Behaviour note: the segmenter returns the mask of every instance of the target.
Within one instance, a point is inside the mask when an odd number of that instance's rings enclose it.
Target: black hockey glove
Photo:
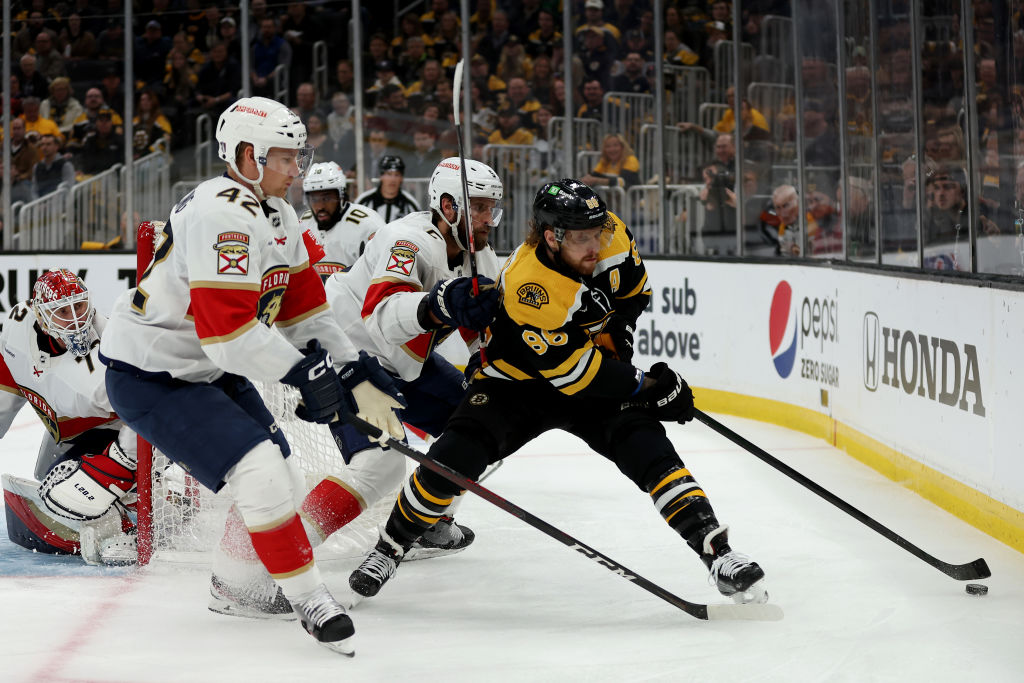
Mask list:
[[[619,360],[627,363],[631,362],[633,355],[633,341],[634,327],[625,316],[613,313],[608,319],[595,341],[597,345],[609,351]]]
[[[676,421],[682,424],[693,419],[694,401],[692,392],[685,380],[663,362],[658,362],[653,365],[647,375],[657,383],[637,395],[637,399],[642,400],[650,412],[658,419],[662,421]]]
[[[282,378],[281,382],[298,388],[301,395],[301,400],[295,411],[297,416],[306,421],[324,423],[329,422],[342,406],[343,388],[332,366],[333,362],[331,356],[320,344],[318,340],[312,339],[302,351],[306,356],[298,363]]]
[[[473,330],[482,330],[494,320],[501,294],[490,278],[479,276],[479,295],[473,296],[472,277],[463,277],[440,281],[434,285],[427,297],[430,310],[443,324],[453,327],[463,327]]]

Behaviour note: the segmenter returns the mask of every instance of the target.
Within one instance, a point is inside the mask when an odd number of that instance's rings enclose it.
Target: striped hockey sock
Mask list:
[[[452,504],[454,497],[441,492],[432,490],[423,484],[420,478],[420,467],[411,476],[401,491],[398,499],[386,526],[387,533],[406,550],[425,532],[429,529],[445,514],[448,507]]]
[[[670,526],[681,535],[696,552],[700,553],[702,549],[702,542],[708,526],[718,526],[713,510],[705,493],[686,467],[674,467],[656,479],[648,488],[655,507]]]

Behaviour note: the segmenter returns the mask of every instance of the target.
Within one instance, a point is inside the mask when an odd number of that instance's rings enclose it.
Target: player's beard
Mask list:
[[[319,229],[325,231],[329,230],[335,226],[341,218],[342,210],[342,206],[340,202],[332,214],[322,222],[318,213],[313,215]]]

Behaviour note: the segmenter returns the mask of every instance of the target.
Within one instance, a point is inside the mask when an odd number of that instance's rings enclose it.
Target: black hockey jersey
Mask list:
[[[645,267],[636,249],[635,240],[620,219],[609,212],[615,227],[611,242],[599,252],[598,263],[592,276],[586,277],[567,271],[552,262],[543,246],[523,244],[508,259],[498,282],[503,292],[501,308],[490,328],[486,361],[477,375],[515,381],[544,380],[564,394],[593,397],[624,398],[633,393],[641,377],[640,372],[630,364],[619,361],[594,342],[613,312],[624,315],[632,324],[646,307],[651,295]]]

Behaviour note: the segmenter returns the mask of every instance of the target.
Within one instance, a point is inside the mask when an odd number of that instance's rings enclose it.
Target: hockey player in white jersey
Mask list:
[[[500,223],[503,189],[500,179],[490,166],[471,160],[466,161],[474,244],[482,289],[480,296],[471,296],[470,255],[463,216],[460,159],[456,157],[444,160],[433,173],[429,188],[431,210],[412,214],[389,224],[377,233],[349,271],[330,276],[325,285],[332,312],[353,343],[379,359],[382,366],[393,375],[408,404],[401,412],[403,421],[436,437],[468,388],[462,373],[433,349],[457,329],[473,350],[478,343],[477,332],[489,323],[497,306],[497,291],[489,286],[500,270],[496,254],[488,244],[489,231]],[[319,483],[304,500],[301,513],[312,522],[319,536],[310,537],[314,547],[393,490],[406,478],[405,458],[400,454],[380,447],[349,425],[334,422],[331,427],[348,467]],[[473,531],[454,522],[450,514],[443,517],[408,553],[408,560],[461,551],[473,541]],[[270,617],[278,610],[266,580],[253,576],[241,604],[226,605],[223,599],[210,605],[212,610],[252,617]],[[235,543],[229,545],[236,553],[245,550]],[[231,566],[220,555],[220,566]]]
[[[286,106],[272,100],[255,97],[239,99],[222,114],[215,129],[219,156],[228,166],[225,175],[204,182],[175,205],[158,241],[153,260],[135,288],[116,300],[101,346],[101,360],[107,365],[106,384],[112,405],[125,422],[205,486],[215,492],[227,484],[259,558],[276,581],[308,633],[331,650],[351,654],[352,621],[326,589],[312,555],[306,529],[296,511],[304,495],[303,475],[286,460],[290,448],[250,380],[285,383],[297,387],[303,400],[297,412],[304,420],[331,421],[345,403],[399,439],[405,433],[393,409],[402,406],[377,363],[351,345],[329,312],[322,283],[310,264],[294,211],[283,199],[292,183],[307,169],[311,154],[303,124]]]
[[[8,534],[15,543],[42,552],[73,552],[76,545],[88,564],[132,564],[137,559],[135,530],[124,509],[135,500],[136,440],[134,432],[120,421],[110,405],[104,382],[105,369],[97,358],[97,347],[107,319],[93,308],[86,284],[67,268],[46,272],[34,282],[32,299],[13,306],[0,334],[0,437],[5,435],[18,412],[28,402],[46,426],[34,474],[42,481],[37,492],[28,480],[18,480],[5,498],[8,511]],[[78,543],[62,530],[77,527]]]
[[[468,388],[464,377],[434,349],[456,329],[474,352],[479,343],[478,333],[492,321],[499,298],[492,284],[501,269],[495,252],[488,243],[489,231],[501,222],[503,189],[498,175],[488,165],[472,160],[465,160],[469,202],[468,211],[463,207],[460,157],[450,157],[436,167],[429,184],[430,211],[415,213],[391,223],[378,234],[349,272],[331,277],[326,284],[328,299],[342,327],[355,343],[379,358],[383,367],[399,377],[398,384],[410,405],[402,412],[404,421],[437,437]],[[362,499],[374,502],[397,486],[405,475],[404,463],[399,463],[398,455],[382,449],[348,424],[331,427],[349,464],[349,485]],[[428,547],[457,547],[472,539],[472,532],[451,521],[451,509],[417,542]],[[473,242],[481,290],[476,297],[472,293],[470,238]],[[465,234],[465,222],[472,224],[472,234]]]
[[[324,255],[314,264],[314,268],[324,281],[331,274],[349,269],[363,251],[370,238],[386,224],[376,211],[369,207],[348,201],[346,175],[336,162],[321,162],[313,165],[303,178],[303,189],[309,209],[300,217],[300,225],[305,234],[313,236],[322,248]]]

